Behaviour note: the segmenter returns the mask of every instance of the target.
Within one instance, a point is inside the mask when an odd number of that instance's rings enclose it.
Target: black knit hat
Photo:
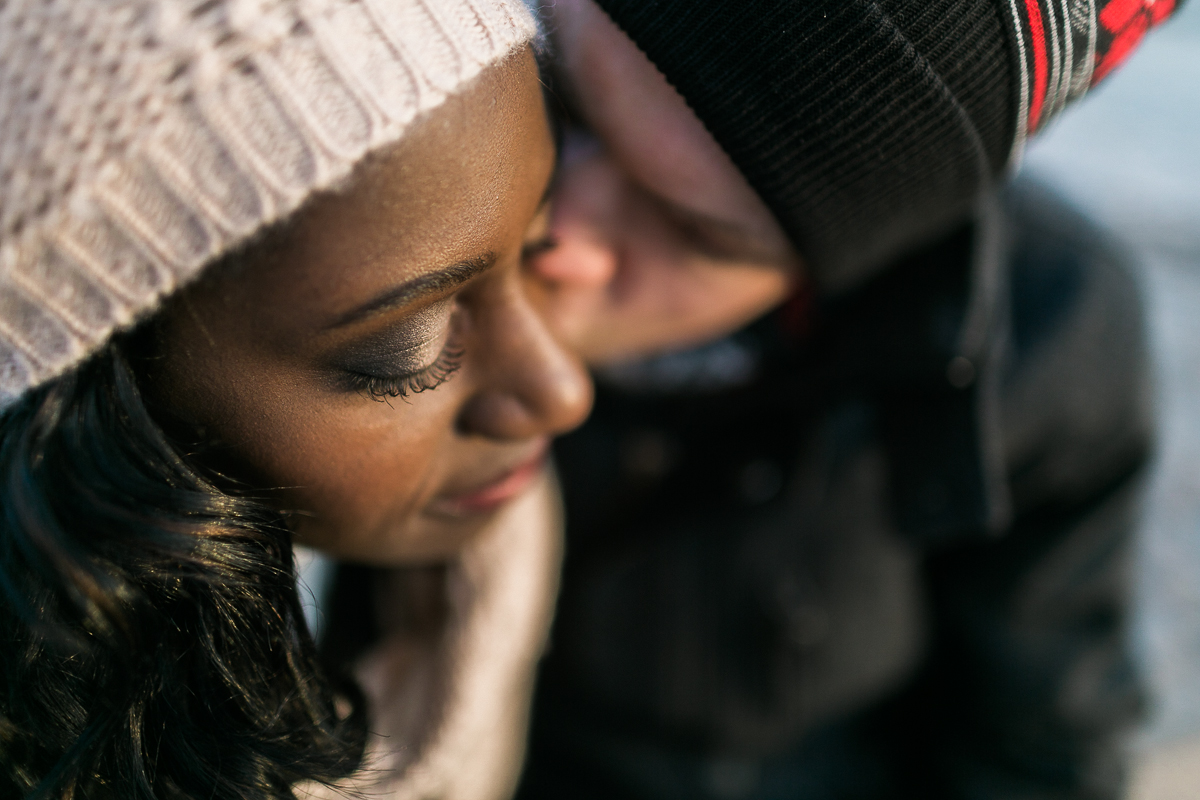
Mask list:
[[[597,0],[685,98],[788,230],[824,290],[837,292],[857,284],[890,257],[963,217],[982,193],[1019,158],[1026,138],[1105,76],[1134,49],[1146,31],[1174,12],[1177,0]]]

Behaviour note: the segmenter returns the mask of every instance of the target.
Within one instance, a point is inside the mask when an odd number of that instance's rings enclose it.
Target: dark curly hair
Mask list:
[[[80,368],[27,394],[0,417],[0,798],[71,800],[78,798],[199,798],[259,800],[293,797],[290,787],[301,780],[332,781],[353,772],[362,759],[366,730],[364,703],[353,685],[322,664],[305,623],[296,586],[291,537],[279,513],[226,490],[152,419],[134,373],[128,336],[106,346]]]

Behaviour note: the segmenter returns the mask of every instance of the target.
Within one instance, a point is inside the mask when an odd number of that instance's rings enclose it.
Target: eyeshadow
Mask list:
[[[453,304],[452,298],[434,304],[411,315],[379,332],[358,341],[346,348],[338,358],[339,365],[345,369],[364,374],[384,377],[411,374],[426,368],[436,360],[444,348],[449,329],[449,319]]]

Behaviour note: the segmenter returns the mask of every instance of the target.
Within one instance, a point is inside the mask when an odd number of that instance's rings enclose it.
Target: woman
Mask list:
[[[503,797],[513,780],[530,668],[544,632],[556,565],[556,519],[543,463],[549,437],[579,423],[590,404],[587,377],[542,325],[537,291],[521,276],[524,259],[547,246],[545,196],[555,158],[530,45],[537,30],[526,8],[509,0],[334,0],[312,2],[29,0],[0,6],[4,270],[0,282],[2,524],[0,528],[0,796],[276,798],[346,792],[469,798]],[[303,620],[294,580],[293,539],[348,561],[397,569],[375,587],[378,642],[358,659],[353,676],[320,660]]]

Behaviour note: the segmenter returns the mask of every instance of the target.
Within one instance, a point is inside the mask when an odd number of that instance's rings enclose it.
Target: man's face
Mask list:
[[[552,23],[566,90],[589,130],[568,129],[554,206],[553,233],[559,245],[533,261],[534,269],[556,288],[556,324],[563,334],[591,363],[608,363],[700,343],[727,334],[781,302],[801,279],[801,260],[771,213],[683,99],[639,49],[591,0],[557,0]]]

